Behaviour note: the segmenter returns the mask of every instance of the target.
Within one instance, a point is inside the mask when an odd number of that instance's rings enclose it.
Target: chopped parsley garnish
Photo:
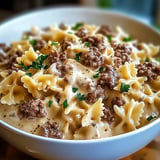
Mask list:
[[[68,107],[68,105],[67,98],[63,103],[63,107],[64,109]]]
[[[85,45],[88,47],[90,47],[90,43],[89,42],[85,42]]]
[[[160,62],[160,57],[155,57],[155,60],[159,62]]]
[[[22,61],[19,65],[21,66],[24,71],[26,71],[30,68],[27,66],[26,67]]]
[[[112,36],[111,35],[107,35],[107,38],[110,43],[112,40]]]
[[[82,95],[81,93],[77,93],[77,99],[80,101],[82,101],[86,99],[85,95],[84,94]]]
[[[98,78],[99,77],[99,73],[98,73],[94,75],[93,74],[93,78]]]
[[[25,66],[23,62],[22,61],[19,65],[23,68],[22,69],[26,71],[29,69],[39,69],[44,68],[45,70],[46,66],[43,64],[46,59],[47,59],[48,55],[40,55],[39,58],[38,56],[36,60],[31,63],[33,64],[29,66]]]
[[[52,42],[51,45],[53,46],[58,44],[58,42]]]
[[[76,61],[80,61],[80,60],[82,53],[80,52],[76,54]]]
[[[54,101],[50,100],[48,102],[48,107],[52,107],[51,106],[53,102]]]
[[[73,34],[73,32],[68,31],[67,33],[69,34]]]
[[[37,40],[33,39],[28,42],[34,46],[37,44]]]
[[[102,67],[99,68],[99,73],[103,73],[104,68]]]
[[[130,37],[124,37],[123,40],[124,42],[128,42],[132,40],[133,39],[129,36]]]
[[[147,57],[145,60],[145,62],[149,62],[149,58]]]
[[[76,23],[75,26],[72,27],[72,30],[77,30],[84,25],[82,24],[84,23],[78,22],[80,23]]]
[[[123,92],[128,92],[130,87],[130,85],[122,83],[121,82],[120,90]]]
[[[32,73],[24,73],[27,75],[31,77],[32,75]]]
[[[46,59],[47,59],[48,55],[41,55],[34,61],[33,61],[31,66],[30,67],[30,68],[35,69],[40,69],[45,67],[44,64],[43,64]]]
[[[147,117],[147,121],[150,121],[158,117],[157,116],[155,113],[152,113],[152,115]]]
[[[72,90],[75,94],[78,90],[78,88],[74,87],[73,86]]]

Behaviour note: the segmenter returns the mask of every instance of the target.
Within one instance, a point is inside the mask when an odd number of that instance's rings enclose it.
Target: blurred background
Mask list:
[[[148,24],[152,25],[158,29],[159,29],[160,32],[160,0],[6,0],[0,2],[0,21],[1,21],[15,14],[26,11],[38,8],[46,7],[48,6],[71,5],[84,6],[95,7],[103,9],[116,10],[126,13],[128,15],[134,16],[136,18]]]

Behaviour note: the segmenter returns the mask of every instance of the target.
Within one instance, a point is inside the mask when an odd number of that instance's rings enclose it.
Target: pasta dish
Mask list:
[[[139,42],[139,41],[124,31],[122,27],[117,26],[113,29],[106,25],[98,26],[80,22],[72,25],[67,25],[63,23],[59,25],[54,25],[44,28],[33,26],[31,30],[23,33],[21,40],[12,42],[10,46],[0,42],[0,119],[15,127],[27,132],[41,136],[62,139],[94,139],[113,136],[125,133],[140,128],[160,117],[160,62],[159,53],[160,47],[150,43]]]

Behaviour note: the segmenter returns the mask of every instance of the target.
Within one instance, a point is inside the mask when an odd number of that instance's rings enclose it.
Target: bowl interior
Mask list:
[[[1,41],[8,43],[12,41],[20,39],[22,32],[30,29],[32,25],[36,25],[41,27],[45,27],[51,24],[58,24],[62,22],[69,24],[72,24],[78,22],[85,22],[91,24],[95,24],[99,25],[104,24],[110,25],[112,27],[118,25],[122,26],[124,29],[134,37],[138,38],[141,41],[147,42],[151,42],[155,44],[159,44],[160,42],[160,33],[159,35],[153,30],[149,27],[136,20],[117,12],[108,11],[104,11],[96,9],[90,8],[68,7],[64,7],[60,8],[51,8],[38,10],[30,12],[30,13],[19,16],[14,17],[14,19],[6,21],[4,24],[1,24],[0,29],[0,33]]]

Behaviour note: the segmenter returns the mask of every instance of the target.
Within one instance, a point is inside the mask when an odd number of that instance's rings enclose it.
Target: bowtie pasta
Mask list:
[[[73,25],[67,25],[63,23],[59,25],[52,25],[45,28],[33,27],[29,32],[24,32],[20,41],[12,42],[10,46],[2,43],[0,45],[0,119],[24,131],[34,134],[47,137],[63,139],[93,139],[113,136],[135,130],[151,122],[159,117],[160,111],[160,68],[159,47],[152,44],[147,44],[134,39],[119,26],[112,29],[108,25],[97,26],[79,22]]]

